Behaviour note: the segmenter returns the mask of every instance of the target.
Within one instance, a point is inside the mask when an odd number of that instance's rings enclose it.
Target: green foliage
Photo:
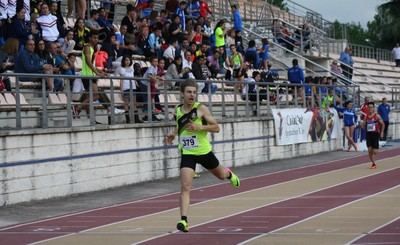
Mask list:
[[[392,0],[380,5],[377,9],[377,13],[372,21],[368,22],[368,34],[371,40],[374,40],[376,47],[383,48],[387,48],[391,49],[396,43],[400,41],[400,0]]]
[[[285,0],[268,0],[269,3],[274,5],[280,8],[281,9],[287,9],[287,4],[286,6]]]

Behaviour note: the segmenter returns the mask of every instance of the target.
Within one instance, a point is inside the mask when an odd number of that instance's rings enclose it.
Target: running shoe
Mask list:
[[[226,168],[226,171],[230,172],[231,176],[230,180],[229,178],[231,185],[235,188],[239,188],[240,186],[240,181],[239,177],[232,172],[229,168]]]
[[[378,166],[374,163],[372,163],[372,165],[368,168],[371,169],[376,169],[377,167]]]
[[[177,229],[180,231],[184,232],[188,232],[189,230],[188,222],[184,220],[180,220],[177,224]]]

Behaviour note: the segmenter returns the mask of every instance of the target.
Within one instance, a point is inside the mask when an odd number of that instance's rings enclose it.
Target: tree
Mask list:
[[[394,44],[400,41],[400,0],[392,0],[387,2],[380,5],[377,9],[377,13],[374,17],[374,20],[367,23],[368,29],[368,34],[371,40],[375,40],[376,47],[383,48],[393,48]]]
[[[287,10],[287,5],[284,0],[268,0],[269,3],[276,6],[280,8],[280,9]]]

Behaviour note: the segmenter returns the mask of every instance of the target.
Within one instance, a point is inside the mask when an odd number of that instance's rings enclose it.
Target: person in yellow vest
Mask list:
[[[89,32],[89,42],[84,46],[82,54],[82,66],[81,75],[87,77],[104,76],[108,75],[105,72],[95,67],[94,60],[94,52],[96,47],[98,43],[99,37],[96,32]],[[93,102],[99,99],[99,95],[98,91],[97,80],[88,78],[82,78],[82,82],[86,92],[89,93],[90,85],[92,83],[93,98]],[[88,94],[82,98],[82,106],[86,111],[89,116],[89,96]]]
[[[177,106],[175,111],[176,127],[173,131],[167,134],[164,142],[171,145],[176,136],[178,136],[179,142],[178,147],[181,153],[180,175],[181,181],[180,211],[181,219],[177,224],[177,229],[183,232],[188,232],[189,228],[187,216],[190,202],[190,192],[195,171],[196,165],[198,163],[208,170],[218,178],[222,180],[228,179],[233,187],[238,188],[240,185],[240,179],[231,170],[220,165],[218,160],[212,151],[212,146],[208,137],[208,132],[217,133],[220,131],[220,127],[206,106],[196,101],[197,91],[197,82],[191,78],[181,83],[180,89],[183,99],[183,104]]]

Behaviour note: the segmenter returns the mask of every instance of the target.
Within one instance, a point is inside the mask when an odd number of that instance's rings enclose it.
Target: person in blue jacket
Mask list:
[[[387,100],[385,97],[382,99],[382,103],[378,106],[378,113],[381,117],[385,125],[384,132],[383,140],[386,141],[387,139],[387,135],[389,124],[389,114],[391,109],[389,103],[388,105]]]
[[[352,146],[354,147],[355,151],[359,151],[358,150],[357,146],[353,139],[354,131],[356,126],[357,120],[357,116],[354,109],[353,108],[353,103],[350,101],[346,101],[344,105],[344,107],[335,107],[339,114],[343,116],[344,127],[345,135],[348,141],[348,147],[347,151],[350,151]]]

